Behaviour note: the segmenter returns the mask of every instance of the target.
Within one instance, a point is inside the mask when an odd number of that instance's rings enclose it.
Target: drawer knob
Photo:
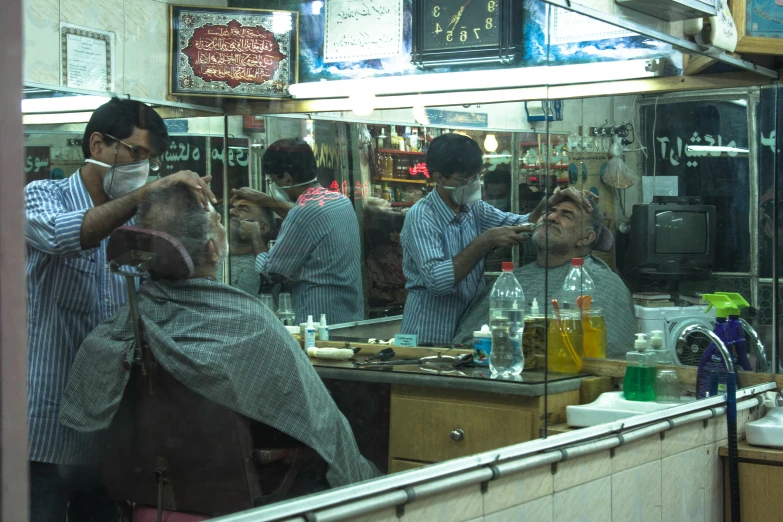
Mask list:
[[[461,429],[454,429],[456,430],[452,430],[450,434],[450,438],[454,441],[459,442],[463,440],[464,440],[464,431]]]

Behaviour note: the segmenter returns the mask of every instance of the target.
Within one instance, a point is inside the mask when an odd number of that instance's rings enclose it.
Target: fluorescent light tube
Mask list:
[[[709,152],[707,153],[716,152],[721,152],[743,154],[748,154],[750,149],[739,148],[735,147],[721,146],[714,146],[692,145],[687,145],[686,150],[693,152]]]
[[[90,119],[92,115],[92,111],[88,112],[77,112],[61,113],[39,114],[27,114],[23,115],[23,125],[47,125],[56,124],[79,123],[87,123]]]
[[[33,98],[23,99],[21,103],[21,109],[23,114],[58,113],[91,111],[96,109],[110,100],[110,97],[85,95],[83,96],[66,96],[47,98]]]
[[[305,99],[338,98],[360,95],[367,96],[372,94],[376,96],[404,94],[512,88],[553,85],[567,85],[598,82],[604,82],[653,77],[659,74],[661,68],[650,64],[650,60],[635,60],[554,66],[548,66],[463,72],[422,74],[349,80],[323,81],[293,84],[289,86],[289,93],[295,98]]]

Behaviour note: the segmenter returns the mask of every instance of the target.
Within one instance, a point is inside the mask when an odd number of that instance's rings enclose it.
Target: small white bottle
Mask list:
[[[308,315],[308,318],[305,329],[304,341],[305,345],[305,350],[315,347],[315,333],[316,329],[314,324],[312,315]]]
[[[326,320],[326,314],[321,314],[320,318],[320,322],[318,328],[318,339],[321,341],[329,341],[329,331],[328,326]]]

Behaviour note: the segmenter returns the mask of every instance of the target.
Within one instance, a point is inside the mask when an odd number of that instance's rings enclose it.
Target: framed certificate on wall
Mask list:
[[[729,0],[728,3],[734,19],[738,34],[738,41],[736,52],[743,53],[766,54],[783,54],[783,0]]]
[[[208,96],[258,98],[277,98],[288,97],[288,86],[297,81],[298,13],[294,11],[190,7],[170,5],[170,60],[169,93],[179,96]]]

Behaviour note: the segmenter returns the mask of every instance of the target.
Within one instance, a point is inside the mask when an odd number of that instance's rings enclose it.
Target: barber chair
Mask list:
[[[178,240],[162,232],[122,226],[111,235],[107,249],[112,271],[125,277],[135,340],[135,362],[126,366],[131,375],[118,411],[104,437],[104,481],[112,499],[134,504],[134,522],[194,522],[217,516],[240,511],[285,498],[299,470],[314,453],[308,448],[296,444],[293,448],[255,449],[250,423],[259,424],[188,389],[159,365],[147,344],[136,297],[136,280],[147,274],[151,277],[178,280],[191,277],[195,268],[187,252]],[[128,266],[134,267],[135,271],[122,270]]]

